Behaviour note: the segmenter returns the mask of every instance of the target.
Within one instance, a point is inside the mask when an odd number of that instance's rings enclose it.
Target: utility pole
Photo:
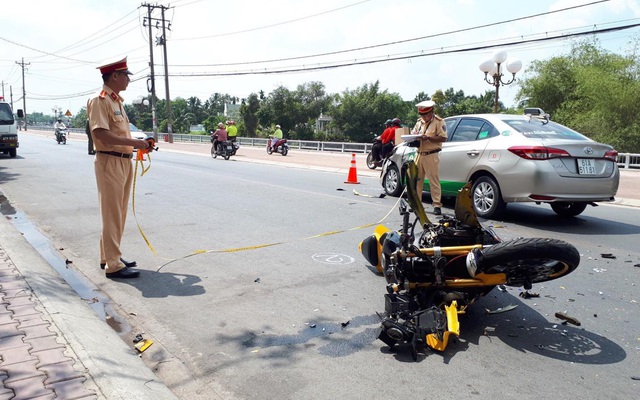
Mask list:
[[[169,89],[166,43],[166,29],[170,30],[171,24],[165,20],[165,11],[168,7],[161,5],[153,5],[145,3],[141,6],[148,7],[148,15],[143,24],[144,27],[148,22],[149,31],[150,63],[151,73],[150,84],[152,113],[154,128],[154,137],[157,141],[157,122],[155,114],[155,79],[153,55],[153,49],[151,41],[152,29],[152,21],[156,21],[156,29],[159,29],[160,21],[162,24],[162,35],[156,38],[156,45],[163,45],[165,76],[166,102],[167,125],[168,141],[173,143],[171,104]],[[161,19],[151,18],[151,11],[157,8],[161,8]]]
[[[24,58],[22,58],[22,62],[20,63],[16,61],[16,64],[20,65],[22,67],[22,71],[23,97],[23,106],[24,118],[24,122],[25,132],[27,129],[27,119],[26,98],[25,82],[24,73],[25,65],[30,65],[30,63],[24,63]]]
[[[172,125],[171,102],[170,100],[169,89],[168,68],[166,40],[165,17],[165,11],[166,7],[162,7],[162,40],[164,57],[165,77],[166,99],[167,97],[167,128],[169,136],[169,142],[173,143]],[[170,23],[168,28],[170,31]]]
[[[151,98],[150,101],[152,114],[153,136],[155,141],[158,142],[158,132],[156,112],[156,94],[155,83],[154,60],[153,54],[152,31],[152,27],[151,20],[152,22],[151,11],[156,7],[149,4],[142,4],[148,8],[148,15],[147,19],[143,20],[143,26],[148,23],[149,38],[150,60],[150,78],[147,85],[148,86],[148,90],[151,94]]]
[[[2,83],[2,95],[3,99],[5,96],[4,87],[5,85],[3,80]]]

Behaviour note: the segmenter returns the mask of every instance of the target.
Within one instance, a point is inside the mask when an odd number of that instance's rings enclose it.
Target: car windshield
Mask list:
[[[529,138],[546,139],[560,139],[583,140],[590,140],[587,137],[563,125],[550,121],[548,122],[540,119],[532,118],[530,120],[524,119],[506,119],[502,121]]]
[[[4,103],[0,103],[0,124],[4,125],[8,124],[10,125],[14,123],[14,120],[13,115],[10,108],[8,104]]]

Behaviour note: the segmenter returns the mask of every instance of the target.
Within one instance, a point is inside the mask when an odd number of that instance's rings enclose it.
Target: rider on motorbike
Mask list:
[[[53,126],[55,130],[55,134],[56,140],[59,136],[60,129],[61,130],[62,130],[66,129],[66,125],[62,122],[61,118],[57,118],[57,119]]]
[[[218,125],[218,129],[214,132],[211,134],[212,142],[214,147],[218,152],[220,149],[220,143],[221,143],[227,140],[227,132],[225,128],[225,126],[221,121]]]
[[[395,118],[392,120],[392,124],[390,128],[386,129],[381,137],[382,147],[380,157],[381,155],[381,159],[385,159],[391,152],[395,144],[395,130],[401,126],[401,121],[399,118]]]
[[[276,130],[273,134],[271,144],[272,149],[275,153],[277,150],[278,144],[281,139],[282,141],[283,135],[280,124],[275,126]]]
[[[382,142],[381,140],[385,133],[390,129],[392,124],[392,120],[388,119],[385,123],[385,129],[382,134],[375,139],[371,151],[374,160],[378,163],[382,160],[381,155],[382,146]]]

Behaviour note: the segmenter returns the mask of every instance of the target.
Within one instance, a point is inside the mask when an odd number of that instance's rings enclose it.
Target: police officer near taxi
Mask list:
[[[422,196],[423,185],[425,177],[429,180],[429,184],[433,207],[433,215],[442,215],[441,190],[441,186],[439,176],[439,153],[442,148],[442,143],[447,140],[446,124],[443,119],[434,114],[435,101],[423,101],[416,105],[418,110],[419,118],[413,129],[413,134],[418,134],[420,142],[417,159],[418,173],[417,192],[420,197]]]
[[[134,148],[145,149],[151,145],[145,140],[133,139],[130,133],[129,122],[123,106],[123,100],[119,93],[127,88],[131,73],[128,69],[126,57],[119,61],[99,67],[104,84],[101,93],[88,101],[87,110],[91,135],[95,144],[96,154],[94,164],[102,223],[102,229],[100,243],[100,266],[106,269],[106,277],[111,279],[118,278],[137,278],[140,273],[132,268],[136,265],[135,261],[128,262],[121,258],[120,244],[125,227],[129,200],[133,179],[132,159]]]

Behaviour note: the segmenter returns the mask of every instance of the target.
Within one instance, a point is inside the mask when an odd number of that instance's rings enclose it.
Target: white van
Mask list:
[[[12,158],[17,156],[17,149],[19,146],[17,131],[17,124],[12,111],[10,104],[4,101],[4,99],[0,96],[0,150],[4,155],[9,154]],[[18,116],[20,117],[24,116],[22,110],[18,110]]]

